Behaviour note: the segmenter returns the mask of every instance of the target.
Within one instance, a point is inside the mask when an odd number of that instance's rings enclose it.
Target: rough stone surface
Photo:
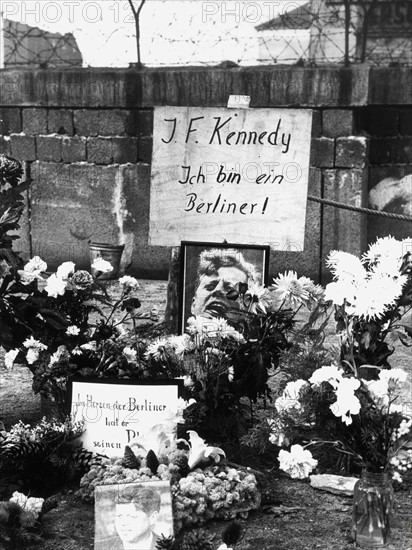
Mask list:
[[[137,136],[151,136],[153,132],[153,109],[148,110],[138,110],[136,118],[137,129]],[[135,135],[136,129],[132,127],[128,129],[128,133]]]
[[[48,132],[68,135],[73,135],[74,131],[73,120],[73,112],[68,109],[50,109],[48,112]]]
[[[9,156],[11,155],[10,140],[8,136],[4,136],[0,135],[0,154],[3,154]]]
[[[316,109],[314,109],[312,113],[312,138],[321,137],[322,133],[322,114],[320,110]]]
[[[327,282],[331,272],[325,267],[325,259],[331,250],[341,250],[360,256],[366,249],[366,216],[361,213],[329,206],[323,206],[323,212],[321,264],[322,268],[322,281]],[[365,206],[367,198],[367,172],[360,169],[334,169],[332,170],[324,170],[323,185],[323,197],[332,200],[345,204],[357,206]]]
[[[14,133],[20,133],[22,130],[21,112],[19,108],[0,108],[0,135]]]
[[[36,138],[37,148],[37,159],[41,161],[57,162],[61,162],[62,158],[62,138],[59,136],[39,136]]]
[[[149,137],[140,137],[138,143],[138,161],[146,163],[151,163],[153,143],[153,139]]]
[[[137,138],[129,137],[112,137],[112,145],[113,159],[114,163],[124,164],[129,162],[134,164],[137,160]]]
[[[86,161],[86,137],[80,137],[76,136],[72,137],[64,136],[62,139],[62,156],[63,162],[69,162],[67,163],[75,162]]]
[[[351,137],[345,137],[337,138],[336,142],[335,159],[335,166],[338,168],[363,168],[367,161],[369,141],[366,137],[353,136]]]
[[[330,137],[334,138],[336,137],[353,135],[354,127],[354,114],[353,110],[333,109],[328,109],[323,111],[322,118],[322,129],[324,137]]]
[[[91,137],[87,139],[87,156],[88,162],[92,163],[101,164],[108,164],[112,163],[113,159],[112,142],[111,138],[95,137]]]
[[[35,138],[32,136],[27,136],[19,134],[10,134],[10,141],[11,155],[17,159],[23,161],[34,161],[36,158],[36,153]]]
[[[39,108],[28,108],[23,110],[22,114],[23,128],[24,133],[29,134],[47,134],[47,110]]]
[[[354,487],[359,478],[352,477],[347,477],[329,474],[321,474],[319,475],[310,475],[310,485],[314,488],[320,490],[325,491],[344,496],[353,496]]]
[[[312,201],[308,201],[307,206],[305,228],[305,237],[303,250],[296,249],[288,251],[271,251],[269,270],[269,281],[279,273],[292,269],[297,272],[299,276],[306,275],[319,283],[319,260],[321,252],[320,248],[321,238],[321,204]],[[309,176],[308,195],[321,196],[321,170],[316,168],[310,168]]]
[[[18,71],[6,70],[0,83],[0,103],[11,106],[20,105],[74,108],[121,108],[152,107],[156,105],[200,105],[221,106],[226,105],[229,94],[251,95],[253,107],[284,106],[329,107],[366,106],[370,94],[369,77],[371,69],[365,66],[303,68],[287,66],[271,67],[244,67],[231,70],[211,67],[187,68],[157,68],[134,71],[127,69],[83,69],[43,71],[39,70]],[[391,70],[386,76],[388,85],[391,89],[397,86],[397,77],[403,84],[404,74]],[[405,98],[404,103],[411,101]]]
[[[125,134],[126,128],[126,123],[128,112],[117,109],[112,110],[99,110],[99,124],[98,128],[99,132],[99,135],[108,136],[120,136]]]
[[[99,111],[86,109],[80,110],[74,110],[73,116],[74,118],[74,130],[77,135],[88,136],[97,136],[99,132]]]
[[[323,137],[319,138],[312,139],[311,144],[311,152],[310,161],[312,166],[320,168],[331,168],[334,166],[335,148],[335,140],[330,138]]]

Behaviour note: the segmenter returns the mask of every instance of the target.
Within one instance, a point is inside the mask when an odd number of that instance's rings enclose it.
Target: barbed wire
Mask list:
[[[141,60],[147,66],[184,65],[214,65],[227,61],[240,65],[262,65],[289,64],[301,66],[317,66],[327,64],[353,64],[367,62],[373,66],[404,65],[410,66],[412,62],[412,0],[313,0],[293,2],[249,1],[244,0],[210,1],[182,1],[158,0],[148,1],[139,12],[141,1],[135,0],[135,15],[139,13],[141,34],[140,38]],[[71,28],[69,33],[60,35],[5,19],[3,31],[4,51],[4,66],[75,66],[82,62],[74,37],[79,29]],[[118,66],[126,65],[136,57],[136,40],[134,19],[128,0],[107,0],[105,18],[112,17],[112,30],[105,35],[96,28],[96,38],[102,41],[105,53],[118,49]],[[93,63],[97,62],[98,56],[98,52]],[[110,66],[117,62],[112,60]]]

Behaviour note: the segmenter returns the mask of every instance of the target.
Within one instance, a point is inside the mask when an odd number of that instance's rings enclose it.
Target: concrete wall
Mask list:
[[[35,181],[28,197],[28,207],[22,229],[21,248],[26,255],[39,253],[52,267],[69,258],[85,268],[88,263],[88,240],[126,244],[124,263],[130,273],[147,278],[166,278],[171,250],[166,247],[148,247],[148,236],[153,107],[157,105],[194,105],[225,106],[230,93],[251,95],[251,107],[289,107],[314,109],[309,194],[357,205],[367,205],[370,139],[361,115],[365,109],[382,105],[401,106],[410,103],[412,83],[411,68],[374,69],[362,66],[349,68],[318,68],[274,67],[234,69],[147,69],[143,71],[128,70],[90,69],[0,71],[0,112],[1,124],[0,151],[24,161],[28,172]],[[288,268],[319,280],[324,258],[331,249],[339,248],[358,254],[365,248],[367,235],[366,216],[308,202],[304,251],[271,252],[271,275]]]

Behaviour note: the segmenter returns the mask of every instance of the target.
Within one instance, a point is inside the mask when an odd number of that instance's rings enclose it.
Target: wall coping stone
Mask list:
[[[412,76],[412,67],[372,68],[365,64],[348,67],[334,66],[311,68],[291,66],[273,66],[243,67],[231,69],[215,67],[187,67],[149,68],[141,70],[118,68],[20,69],[0,69],[0,106],[98,108],[143,108],[157,105],[226,106],[229,94],[251,95],[251,107],[322,107],[326,108],[363,106],[377,104],[410,104]]]

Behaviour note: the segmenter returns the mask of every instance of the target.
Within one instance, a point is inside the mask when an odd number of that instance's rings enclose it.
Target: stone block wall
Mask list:
[[[365,127],[363,113],[370,105],[391,102],[395,105],[407,101],[399,92],[409,85],[410,73],[404,69],[393,70],[389,76],[398,83],[398,91],[386,81],[376,92],[381,75],[365,67],[308,69],[285,67],[264,67],[240,69],[212,69],[106,70],[0,71],[0,151],[22,160],[34,182],[28,197],[28,208],[23,222],[21,246],[25,255],[40,254],[52,269],[65,260],[75,261],[79,267],[88,267],[88,240],[125,244],[123,267],[129,273],[145,278],[166,278],[169,266],[170,248],[148,246],[150,181],[150,166],[152,150],[153,107],[157,105],[190,105],[225,106],[230,93],[251,95],[251,108],[268,107],[313,109],[313,115],[309,187],[309,194],[359,206],[367,204],[369,161],[379,155],[379,138]],[[318,280],[325,277],[324,257],[336,247],[356,254],[365,250],[367,235],[367,216],[308,201],[304,250],[273,251],[271,255],[270,275],[290,268]],[[408,127],[408,118],[398,117],[396,139],[407,148],[411,138],[398,132]],[[401,151],[394,145],[389,161],[403,159]]]

